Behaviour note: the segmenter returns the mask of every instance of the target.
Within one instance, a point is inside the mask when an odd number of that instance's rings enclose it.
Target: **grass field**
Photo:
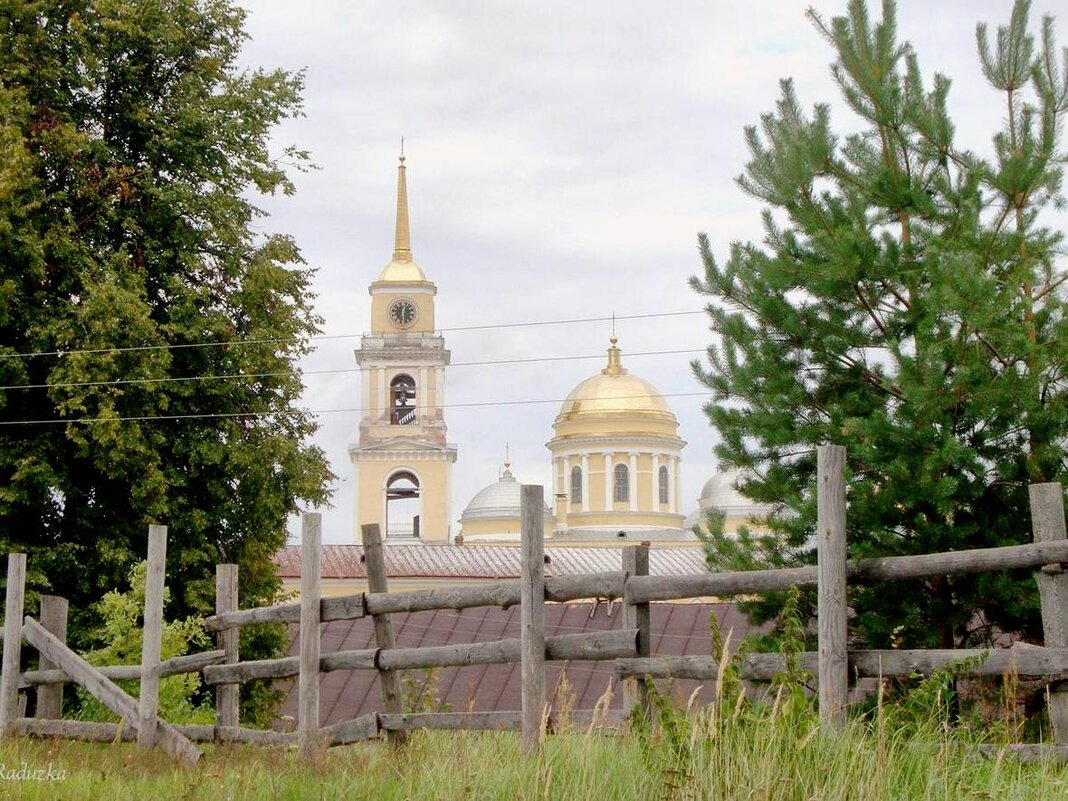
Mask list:
[[[651,729],[612,733],[571,730],[547,737],[538,754],[523,755],[516,734],[417,732],[406,747],[393,751],[382,741],[331,749],[312,764],[301,764],[293,751],[255,746],[206,746],[199,766],[180,768],[159,752],[141,755],[132,744],[88,744],[20,739],[0,744],[0,799],[40,799],[225,801],[232,799],[336,799],[342,801],[405,799],[593,799],[597,801],[620,799],[732,799],[759,800],[906,799],[1068,799],[1068,765],[1021,764],[1009,753],[987,758],[955,733],[938,727],[894,727],[881,720],[855,719],[842,733],[822,734],[810,708],[791,710],[786,703],[738,713],[671,714]],[[40,773],[40,779],[11,776],[23,768]]]

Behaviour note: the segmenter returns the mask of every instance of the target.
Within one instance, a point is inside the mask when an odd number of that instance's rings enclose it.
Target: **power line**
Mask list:
[[[84,424],[126,422],[168,421],[206,419],[227,419],[273,417],[303,414],[319,415],[336,414],[359,414],[368,411],[359,407],[334,409],[314,410],[289,409],[263,412],[197,413],[170,415],[113,416],[107,417],[0,421],[0,427],[80,423]],[[529,400],[465,402],[441,405],[442,409],[513,406],[563,403],[565,399],[531,399]],[[708,396],[708,390],[699,392],[661,393],[660,397],[681,397]],[[631,396],[617,396],[614,400],[648,397],[644,395],[633,395]]]
[[[81,348],[13,353],[0,353],[0,359],[25,358],[113,353],[139,352],[201,348],[270,344],[274,345],[295,343],[305,341],[320,341],[361,338],[366,333],[353,334],[317,335],[304,338],[291,337],[225,341],[206,341],[191,343],[95,348]],[[440,333],[515,328],[600,322],[614,320],[648,319],[704,314],[705,310],[691,310],[640,314],[577,318],[463,326],[438,329]]]
[[[252,380],[301,376],[346,374],[360,372],[360,367],[314,370],[293,370],[259,373],[241,373],[151,378],[117,379],[105,381],[97,381],[0,385],[0,391],[39,389],[60,389],[174,383],[184,383],[217,380]],[[538,357],[460,362],[451,363],[449,367],[490,366],[531,363],[603,359],[604,353],[586,355]],[[678,349],[657,351],[627,352],[627,358],[654,356],[703,353],[705,349]]]
[[[547,325],[616,321],[621,320],[660,318],[703,314],[707,314],[706,310],[697,310],[627,315],[615,315],[598,317],[580,318],[501,324],[490,324],[447,328],[441,329],[442,333],[450,332],[525,327]]]

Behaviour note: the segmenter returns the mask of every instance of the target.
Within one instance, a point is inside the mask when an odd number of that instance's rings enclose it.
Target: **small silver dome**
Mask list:
[[[746,477],[739,469],[729,469],[713,475],[704,485],[699,500],[699,509],[702,514],[714,509],[724,510],[728,518],[756,516],[764,516],[770,514],[774,507],[756,502],[744,496],[736,489],[736,485]]]
[[[520,486],[507,465],[499,480],[476,493],[463,511],[460,521],[462,523],[478,519],[493,518],[519,518],[521,509]],[[551,516],[551,511],[546,504],[545,509],[546,517]]]

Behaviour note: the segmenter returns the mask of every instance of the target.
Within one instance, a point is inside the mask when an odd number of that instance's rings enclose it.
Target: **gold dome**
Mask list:
[[[394,259],[384,267],[376,282],[428,282],[422,269],[409,257],[405,259],[398,259],[395,254]]]
[[[647,416],[675,422],[675,418],[665,399],[651,383],[630,373],[622,367],[619,349],[613,336],[608,353],[608,364],[600,373],[585,380],[575,387],[564,401],[556,423],[571,421],[587,415],[623,414]]]

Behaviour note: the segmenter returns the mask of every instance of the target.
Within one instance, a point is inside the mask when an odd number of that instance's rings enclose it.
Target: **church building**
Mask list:
[[[435,326],[434,305],[437,288],[413,259],[410,244],[405,158],[402,154],[398,171],[396,234],[393,258],[370,285],[371,327],[355,354],[361,376],[363,413],[357,441],[348,448],[355,472],[354,541],[361,543],[360,525],[377,522],[389,543],[515,545],[520,541],[520,483],[506,462],[498,481],[478,491],[455,521],[450,508],[452,466],[457,460],[457,445],[447,442],[445,418],[445,371],[451,356]],[[548,442],[551,470],[544,520],[547,545],[606,547],[641,541],[686,546],[701,545],[691,529],[698,520],[685,518],[680,491],[682,439],[678,437],[678,421],[663,395],[649,382],[624,368],[622,351],[613,332],[604,368],[575,386],[563,401]]]

